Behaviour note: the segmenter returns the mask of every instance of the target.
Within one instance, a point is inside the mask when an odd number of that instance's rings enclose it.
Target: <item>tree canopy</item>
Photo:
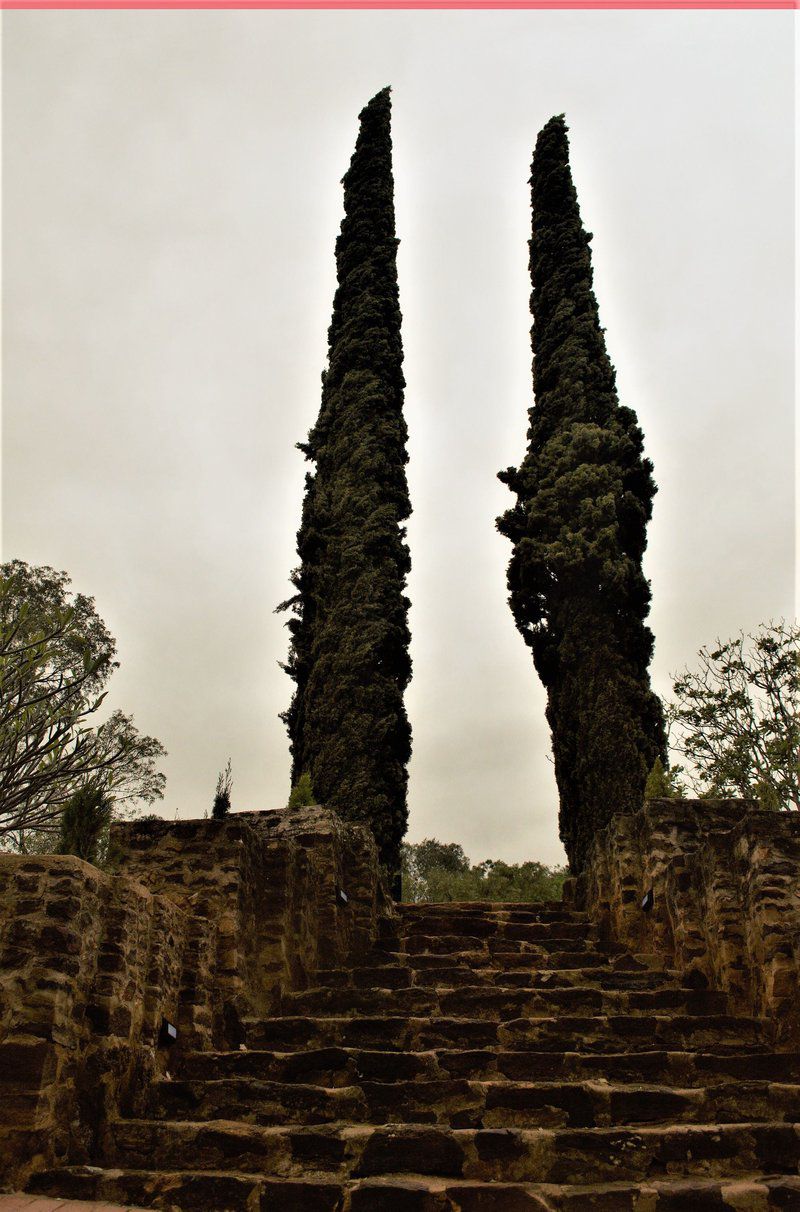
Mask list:
[[[590,236],[583,228],[570,169],[567,127],[562,115],[549,120],[538,137],[532,164],[532,234],[530,252],[534,405],[529,412],[528,449],[520,467],[499,473],[518,500],[498,521],[498,529],[514,544],[508,570],[509,604],[548,695],[547,709],[560,802],[560,831],[573,871],[583,868],[593,833],[617,810],[640,806],[647,776],[657,756],[665,757],[663,714],[647,676],[654,640],[644,621],[649,611],[650,589],[641,569],[655,486],[634,411],[619,404],[613,367],[608,357],[592,284]]]
[[[16,559],[0,566],[0,840],[18,842],[27,831],[44,830],[56,835],[64,808],[77,792],[88,787],[120,807],[141,799],[150,802],[162,796],[166,778],[155,767],[166,751],[157,739],[139,734],[131,717],[118,710],[100,722],[96,716],[105,698],[107,681],[117,666],[115,641],[96,611],[93,599],[80,593],[70,596],[68,575],[46,566],[36,567]]]
[[[407,762],[410,756],[410,729],[402,697],[411,675],[405,586],[410,563],[403,524],[411,512],[405,472],[407,431],[403,415],[403,378],[393,193],[390,90],[385,88],[362,110],[355,152],[343,181],[345,215],[336,246],[337,280],[319,417],[301,449],[315,469],[308,475],[297,545],[300,564],[291,576],[297,594],[282,606],[292,608],[290,654],[285,667],[296,684],[291,705],[283,716],[290,736],[293,785],[307,774],[319,800],[346,817],[370,824],[384,862],[394,873],[399,869],[399,846],[406,827]]]
[[[567,868],[557,867],[551,868],[537,861],[509,864],[496,860],[487,860],[472,866],[461,845],[454,843],[443,843],[435,839],[426,839],[416,844],[402,844],[402,899],[409,902],[492,901],[521,902],[561,898]]]
[[[668,705],[671,749],[687,764],[682,770],[695,794],[758,798],[766,808],[800,809],[800,626],[779,621],[700,649],[698,667],[684,670],[674,679],[674,699]]]

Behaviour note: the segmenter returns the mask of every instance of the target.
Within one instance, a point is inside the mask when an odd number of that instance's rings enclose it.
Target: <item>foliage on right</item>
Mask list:
[[[704,797],[714,796],[756,798],[768,809],[800,809],[800,625],[778,621],[699,650],[699,668],[683,670],[674,681],[674,700],[668,704],[671,749],[689,765],[675,769],[688,777],[691,791]]]
[[[640,807],[647,777],[657,756],[666,760],[663,712],[648,679],[654,639],[646,624],[651,592],[641,569],[655,486],[634,411],[619,404],[613,367],[607,354],[593,288],[588,234],[583,229],[570,169],[567,127],[562,115],[548,121],[538,137],[532,164],[532,235],[530,251],[534,405],[529,412],[528,451],[519,468],[508,468],[499,476],[517,496],[516,504],[498,520],[498,530],[514,544],[508,571],[509,602],[518,628],[532,651],[534,664],[546,690],[560,808],[560,832],[573,872],[584,868],[592,836],[615,811]]]

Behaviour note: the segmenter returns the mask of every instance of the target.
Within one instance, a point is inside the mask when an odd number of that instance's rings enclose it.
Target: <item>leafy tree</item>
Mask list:
[[[607,354],[593,287],[588,235],[583,229],[569,166],[567,128],[562,115],[549,120],[538,137],[532,165],[532,236],[530,248],[534,405],[529,412],[528,451],[520,467],[499,474],[516,496],[518,501],[497,521],[500,532],[514,543],[508,570],[509,601],[517,626],[532,651],[535,667],[546,689],[560,811],[560,831],[573,872],[582,870],[594,834],[616,810],[640,806],[647,776],[657,756],[666,757],[662,710],[647,677],[654,640],[644,621],[649,611],[650,590],[641,568],[655,487],[634,411],[618,403],[614,371]]]
[[[22,827],[0,836],[0,852],[10,852],[28,855],[51,855],[57,851],[59,835],[58,822],[46,828],[26,828]]]
[[[58,853],[74,855],[91,863],[98,863],[104,834],[108,831],[112,816],[112,801],[103,791],[87,784],[74,793],[67,802],[61,817]]]
[[[426,839],[414,845],[404,843],[402,847],[402,883],[403,899],[407,901],[422,901],[435,898],[429,895],[432,886],[440,884],[442,875],[447,879],[470,872],[469,861],[461,846],[454,843],[442,843],[435,839]],[[438,899],[452,899],[447,897]]]
[[[460,844],[442,843],[435,839],[426,839],[417,845],[403,844],[402,851],[403,899],[408,902],[495,901],[523,902],[541,900],[560,899],[566,872],[565,868],[549,868],[538,862],[510,864],[488,859],[472,867]]]
[[[800,808],[800,625],[781,622],[764,625],[751,634],[741,632],[735,638],[699,649],[699,669],[686,669],[674,680],[674,700],[668,707],[672,749],[689,762],[687,773],[696,794],[758,798],[766,808]]]
[[[316,469],[308,475],[297,548],[301,563],[291,576],[297,594],[281,608],[292,607],[290,656],[285,667],[296,684],[292,703],[284,715],[291,743],[293,784],[307,771],[318,799],[345,817],[370,824],[384,862],[393,873],[399,869],[399,846],[406,827],[407,764],[410,756],[410,729],[402,698],[411,673],[405,587],[410,562],[403,524],[410,511],[405,469],[407,432],[402,410],[404,385],[397,276],[390,123],[390,92],[387,88],[375,96],[360,114],[360,131],[351,164],[343,180],[345,215],[336,247],[338,287],[335,295],[319,417],[301,449]]]
[[[93,721],[105,697],[104,687],[117,665],[115,641],[95,611],[93,599],[79,593],[70,598],[68,574],[16,560],[0,565],[0,845],[26,848],[26,841],[40,848],[47,834],[54,845],[64,807],[87,783],[114,802],[117,813],[141,798],[149,802],[162,797],[165,779],[155,766],[166,750],[154,737],[140,736],[130,717],[117,710],[101,724]]]
[[[215,792],[215,796],[212,811],[212,818],[216,820],[224,819],[230,813],[231,807],[232,774],[231,767],[231,762],[229,758],[224,772],[219,773]]]

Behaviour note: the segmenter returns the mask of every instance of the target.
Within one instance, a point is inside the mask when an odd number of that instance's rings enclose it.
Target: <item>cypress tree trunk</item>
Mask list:
[[[569,166],[567,128],[562,115],[547,122],[536,142],[531,176],[533,225],[530,249],[534,405],[529,412],[528,451],[520,467],[499,473],[518,501],[498,521],[498,530],[514,544],[508,570],[509,602],[518,628],[531,649],[535,666],[546,689],[560,807],[560,831],[573,872],[583,869],[592,837],[614,811],[640,807],[648,772],[657,756],[666,757],[662,705],[650,688],[648,670],[654,640],[644,621],[649,611],[650,589],[641,569],[655,486],[634,411],[618,404],[614,370],[608,358],[592,285],[589,235],[583,229]]]
[[[306,476],[306,491],[297,545],[300,564],[291,577],[298,593],[288,604],[296,613],[289,623],[293,642],[286,668],[297,685],[285,718],[291,742],[293,783],[308,772],[316,798],[349,819],[367,822],[374,832],[384,862],[394,874],[399,868],[399,847],[407,822],[406,791],[411,742],[403,695],[411,674],[405,586],[411,563],[402,523],[411,514],[405,469],[407,432],[402,410],[404,385],[397,276],[390,123],[391,105],[389,88],[377,94],[362,111],[356,148],[343,182],[345,215],[336,247],[337,280],[319,417],[302,449],[316,470]]]

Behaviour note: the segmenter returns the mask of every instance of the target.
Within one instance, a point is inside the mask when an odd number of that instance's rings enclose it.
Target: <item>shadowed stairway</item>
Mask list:
[[[75,1198],[113,1200],[162,1209],[265,1212],[683,1212],[800,1209],[800,1053],[773,1052],[767,1026],[757,1019],[730,1016],[722,992],[682,987],[675,975],[598,939],[585,915],[551,902],[530,904],[425,904],[400,906],[400,917],[361,966],[320,972],[317,987],[285,996],[278,1017],[246,1023],[246,1051],[174,1053],[171,1077],[152,1086],[148,1118],[112,1121],[95,1164],[35,1174],[29,1190]]]

